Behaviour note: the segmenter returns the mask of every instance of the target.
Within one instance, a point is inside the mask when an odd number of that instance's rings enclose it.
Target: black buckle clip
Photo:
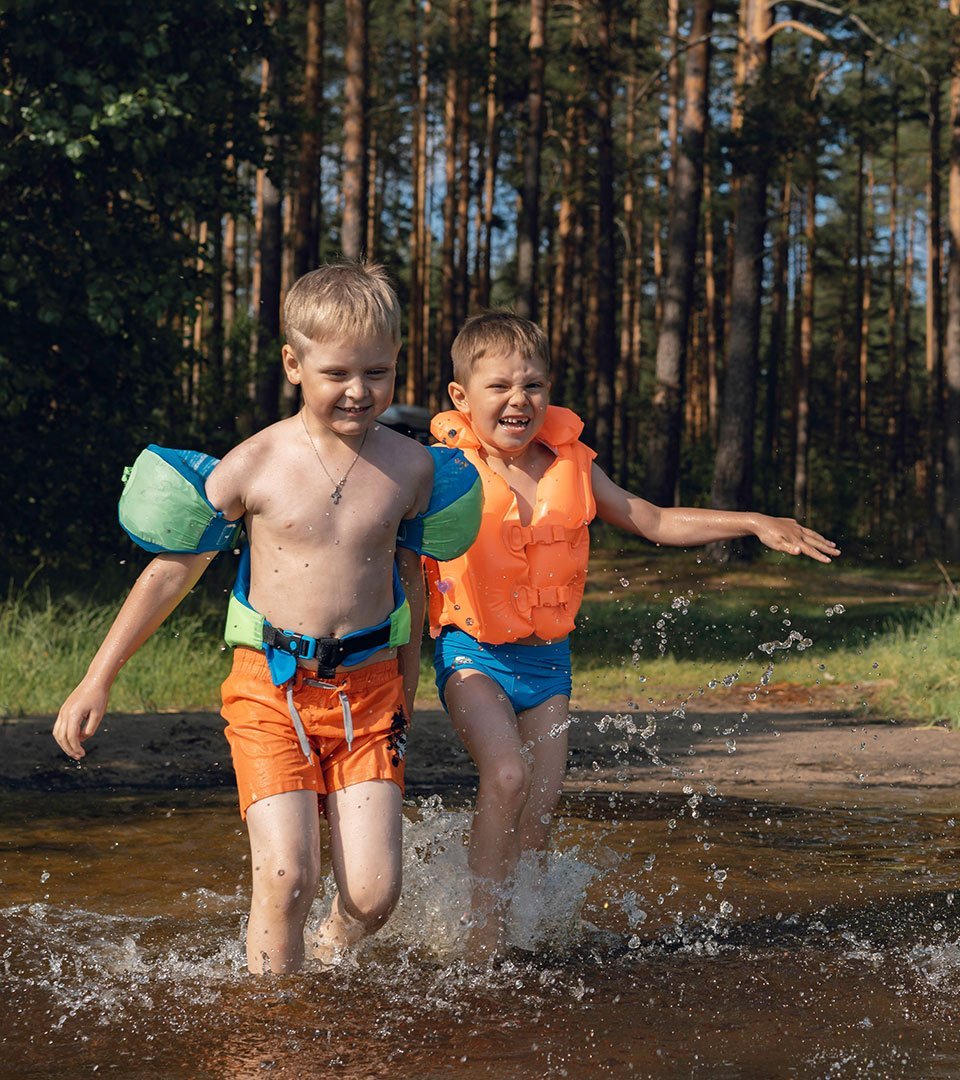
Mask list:
[[[328,678],[333,676],[344,657],[345,651],[341,640],[335,637],[316,637],[279,630],[271,626],[264,634],[263,639],[265,643],[300,660],[317,660],[319,676]]]

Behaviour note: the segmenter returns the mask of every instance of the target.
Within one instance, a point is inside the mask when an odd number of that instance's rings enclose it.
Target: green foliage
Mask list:
[[[195,269],[197,251],[188,226],[237,200],[225,165],[228,152],[243,161],[259,154],[254,87],[244,74],[262,42],[259,6],[243,0],[66,6],[47,0],[24,0],[6,5],[0,23],[3,86],[0,95],[0,413],[5,439],[5,465],[0,491],[4,514],[2,570],[15,574],[44,554],[48,561],[81,566],[111,550],[117,534],[112,521],[120,471],[143,442],[164,437],[181,347],[178,320],[190,311],[202,286]]]

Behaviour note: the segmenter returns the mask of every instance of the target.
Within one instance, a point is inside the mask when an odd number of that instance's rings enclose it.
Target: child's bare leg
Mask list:
[[[490,957],[503,949],[505,935],[502,887],[515,869],[519,856],[519,824],[529,790],[531,770],[522,753],[522,743],[513,709],[500,688],[492,680],[478,672],[467,670],[452,675],[446,683],[444,694],[453,724],[477,766],[479,777],[479,789],[471,828],[469,862],[474,884],[472,906],[475,925],[470,934],[470,950]]]
[[[569,698],[565,695],[556,695],[532,709],[521,712],[518,717],[520,735],[526,744],[533,744],[533,772],[529,795],[520,820],[520,852],[545,850],[549,839],[554,815],[561,795],[566,770],[568,741],[566,723],[569,711]],[[552,737],[550,731],[556,726],[562,727],[562,732]]]
[[[246,818],[251,850],[253,889],[247,935],[247,955],[249,971],[257,974],[267,972],[282,973],[297,970],[302,963],[304,951],[303,931],[308,913],[317,890],[320,874],[319,818],[317,796],[314,791],[293,791],[259,800],[249,807]]]
[[[330,960],[341,950],[380,928],[386,921],[399,899],[402,876],[402,791],[390,780],[370,780],[330,793],[326,799],[326,812],[330,827],[332,865],[338,891],[327,919],[311,943],[314,956],[321,961]]]

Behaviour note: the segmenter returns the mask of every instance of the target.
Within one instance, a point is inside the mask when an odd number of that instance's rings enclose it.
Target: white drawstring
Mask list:
[[[335,684],[318,680],[304,679],[304,684],[338,691],[338,696],[343,715],[344,733],[348,748],[348,752],[352,750],[352,745],[354,737],[354,730],[351,706],[348,695]],[[308,760],[312,759],[311,748],[300,716],[293,699],[293,687],[292,682],[287,685],[286,693],[289,712],[303,753]]]

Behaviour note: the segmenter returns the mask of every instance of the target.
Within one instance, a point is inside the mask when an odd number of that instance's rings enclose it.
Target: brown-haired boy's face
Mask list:
[[[532,442],[544,421],[549,400],[550,383],[545,368],[538,360],[528,359],[517,353],[505,353],[481,357],[475,365],[464,384],[452,382],[449,389],[451,399],[458,410],[469,417],[475,434],[486,447],[508,456],[517,456]]]

